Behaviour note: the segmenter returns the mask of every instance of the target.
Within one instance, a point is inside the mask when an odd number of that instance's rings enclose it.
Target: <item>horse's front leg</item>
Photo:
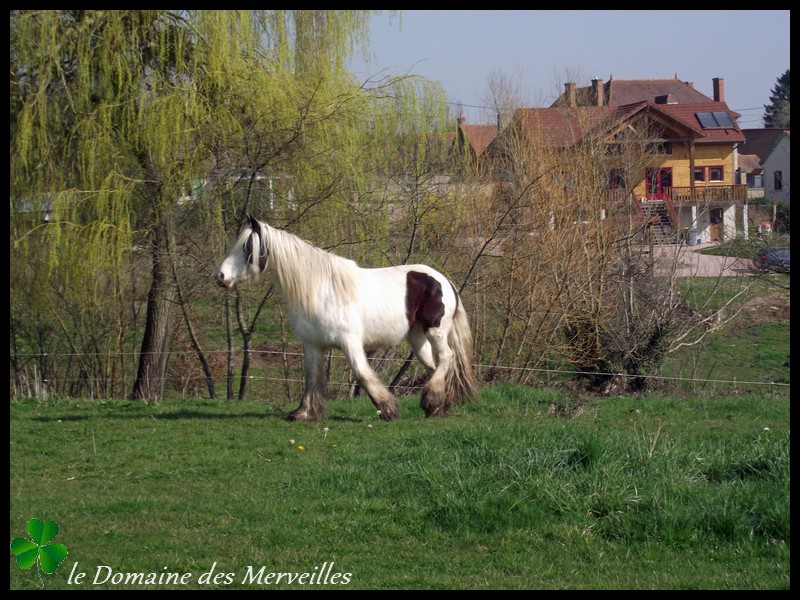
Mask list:
[[[359,343],[347,342],[342,345],[342,350],[358,382],[366,391],[373,403],[380,413],[381,419],[388,421],[392,420],[400,416],[400,410],[396,399],[369,365],[363,348]]]
[[[307,343],[304,348],[305,382],[304,394],[299,407],[288,416],[289,420],[316,421],[323,417],[325,397],[325,377],[324,360],[325,354],[323,350]]]

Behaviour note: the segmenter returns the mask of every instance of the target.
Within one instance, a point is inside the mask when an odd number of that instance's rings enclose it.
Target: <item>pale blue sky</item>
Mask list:
[[[762,10],[740,11],[727,9],[688,11],[633,11],[617,10],[595,11],[522,11],[502,10],[402,11],[400,18],[383,14],[373,18],[370,45],[372,60],[355,59],[350,68],[363,80],[384,70],[397,74],[408,72],[441,82],[452,102],[462,104],[469,123],[494,122],[490,112],[484,109],[489,74],[495,71],[520,79],[520,89],[528,106],[547,106],[563,89],[563,84],[569,77],[581,85],[588,85],[593,77],[622,79],[677,78],[694,82],[696,90],[713,97],[712,77],[725,78],[725,100],[730,108],[741,113],[740,127],[762,127],[763,105],[768,103],[771,90],[789,65],[790,10]]]

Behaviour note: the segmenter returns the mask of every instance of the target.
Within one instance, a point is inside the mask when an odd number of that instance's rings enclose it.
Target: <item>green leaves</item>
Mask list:
[[[55,521],[44,521],[34,518],[27,523],[27,531],[31,539],[16,538],[11,541],[11,549],[21,569],[26,570],[31,568],[38,560],[40,568],[47,574],[53,574],[59,565],[67,557],[67,548],[61,544],[52,544],[48,543],[59,533],[59,527]]]

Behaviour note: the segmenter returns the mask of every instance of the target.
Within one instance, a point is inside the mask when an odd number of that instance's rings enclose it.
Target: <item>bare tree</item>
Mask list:
[[[528,384],[536,373],[573,369],[592,389],[636,391],[646,389],[660,371],[668,354],[681,346],[696,344],[735,315],[749,284],[742,279],[723,305],[712,304],[713,292],[697,303],[682,297],[677,244],[672,255],[656,264],[648,242],[648,222],[631,195],[644,168],[660,160],[654,149],[661,137],[648,119],[619,122],[614,112],[561,108],[565,121],[575,128],[568,140],[552,125],[552,114],[518,112],[513,123],[495,143],[494,191],[491,210],[481,214],[483,231],[493,231],[492,252],[484,252],[480,265],[474,272],[472,304],[482,310],[475,319],[496,335],[476,335],[478,352],[495,365],[503,365],[505,373],[495,370],[485,373],[486,378],[510,378]],[[492,226],[502,216],[502,227]]]

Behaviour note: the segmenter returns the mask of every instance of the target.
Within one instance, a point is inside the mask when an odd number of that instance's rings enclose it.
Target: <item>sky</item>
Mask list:
[[[548,107],[570,80],[587,87],[592,78],[635,79],[677,78],[694,82],[695,89],[713,98],[712,78],[723,77],[725,99],[729,108],[741,114],[739,125],[744,128],[762,128],[764,108],[779,77],[789,68],[790,10],[728,10],[581,11],[455,10],[401,11],[399,15],[381,14],[372,18],[368,58],[356,57],[349,68],[362,80],[386,74],[412,74],[441,82],[455,113],[461,108],[469,123],[494,123],[496,118],[487,106],[489,76],[493,74],[517,83],[522,100],[529,107]]]

